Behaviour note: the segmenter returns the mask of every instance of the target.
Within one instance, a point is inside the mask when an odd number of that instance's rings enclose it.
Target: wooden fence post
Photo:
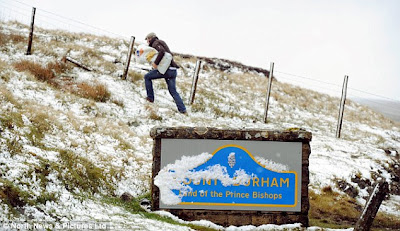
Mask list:
[[[372,224],[381,204],[389,190],[388,184],[385,180],[382,180],[378,181],[365,206],[362,212],[358,221],[357,222],[353,231],[366,231],[370,230]]]
[[[265,108],[264,119],[264,123],[267,123],[267,117],[269,105],[269,101],[271,89],[272,83],[273,74],[274,64],[272,61],[270,64],[270,70],[269,75],[267,92]]]
[[[73,59],[66,56],[62,58],[62,60],[64,63],[68,61],[69,62],[87,71],[93,71],[92,69],[84,65]]]
[[[337,128],[336,133],[336,138],[340,138],[342,125],[344,110],[345,103],[346,99],[347,89],[348,77],[349,76],[345,75],[343,84],[341,100],[339,112]]]
[[[127,57],[125,65],[124,72],[122,76],[122,79],[126,80],[129,68],[131,57],[133,49],[135,38],[134,36],[131,36],[130,44]]]
[[[200,70],[201,64],[201,60],[197,60],[195,69],[192,82],[191,92],[189,100],[189,104],[193,104],[197,87],[198,77]]]
[[[31,51],[33,38],[34,24],[36,8],[34,6],[32,9],[32,13],[30,29],[28,44],[28,46],[27,50],[26,55],[31,55]]]

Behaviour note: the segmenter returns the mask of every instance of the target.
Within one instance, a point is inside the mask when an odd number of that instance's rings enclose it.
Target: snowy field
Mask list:
[[[0,47],[0,187],[19,191],[24,199],[16,199],[10,204],[0,193],[0,220],[3,225],[0,230],[8,230],[7,222],[20,222],[26,225],[41,221],[53,227],[80,223],[98,222],[116,230],[192,230],[188,227],[147,218],[141,214],[131,213],[124,208],[104,201],[105,197],[118,197],[125,193],[138,197],[150,192],[153,141],[149,135],[150,129],[156,126],[175,127],[179,126],[233,128],[277,129],[302,128],[313,133],[310,160],[310,189],[318,193],[325,187],[329,186],[339,193],[345,194],[337,185],[337,180],[344,180],[358,192],[354,199],[363,207],[369,194],[368,189],[353,181],[357,177],[373,184],[378,178],[384,178],[392,185],[398,185],[400,141],[400,125],[350,100],[346,105],[341,140],[335,137],[339,99],[315,92],[307,91],[274,80],[267,124],[262,122],[267,78],[256,72],[244,72],[236,66],[222,72],[210,64],[205,64],[200,74],[195,103],[187,106],[189,115],[183,115],[178,112],[163,80],[154,81],[155,101],[152,105],[146,101],[142,76],[144,72],[133,61],[127,81],[120,78],[128,46],[127,42],[88,35],[70,34],[64,31],[48,31],[37,29],[35,34],[32,56],[25,56],[26,46],[25,40],[21,42],[3,41]],[[17,71],[14,64],[25,60],[43,65],[59,61],[66,55],[92,67],[96,71],[89,72],[74,66],[56,77],[57,86],[38,80],[29,72]],[[176,61],[181,65],[177,79],[177,88],[186,104],[190,95],[191,79],[196,60],[176,57]],[[232,227],[225,228],[206,221],[196,221],[190,223],[220,230],[303,230],[299,224]],[[109,98],[103,102],[83,97],[75,92],[80,83],[104,85],[110,93]],[[392,195],[381,205],[380,212],[400,218],[400,195]],[[5,35],[29,35],[27,25],[0,23],[0,32]],[[156,212],[183,224],[188,223],[163,211]],[[306,230],[322,230],[317,227],[311,227]]]

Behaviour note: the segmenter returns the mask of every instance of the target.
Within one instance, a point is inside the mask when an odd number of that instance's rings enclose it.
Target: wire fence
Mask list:
[[[82,32],[95,35],[113,37],[117,38],[121,38],[129,41],[130,38],[116,33],[105,30],[101,28],[90,25],[64,16],[41,9],[36,9],[35,20],[35,27],[39,27],[45,29],[52,29],[56,30],[59,29],[66,30],[71,32],[82,33]],[[31,21],[31,17],[33,6],[27,4],[16,0],[0,0],[0,20],[5,22],[10,21],[17,21],[24,24],[29,25]]]
[[[308,77],[292,74],[289,73],[276,70],[274,76],[275,76],[279,79],[292,84],[305,88],[312,90],[319,91],[324,90],[324,93],[337,97],[340,96],[342,85],[340,84],[335,84]]]
[[[35,27],[39,27],[45,29],[60,29],[72,32],[82,32],[97,35],[123,39],[129,41],[130,38],[125,36],[114,33],[76,20],[41,9],[36,9],[35,22]],[[309,77],[290,73],[287,72],[279,69],[275,70],[274,74],[278,79],[291,84],[326,94],[336,97],[340,97],[342,90],[342,78],[337,78],[341,81],[337,83],[326,82],[321,80],[322,78]],[[28,25],[31,23],[31,19],[33,6],[27,4],[16,0],[0,0],[0,20],[5,22],[10,21],[16,21]],[[394,114],[400,115],[400,101],[398,100],[357,89],[348,87],[348,94],[349,98],[357,100],[362,98],[364,103],[365,103],[372,107],[375,106]],[[351,75],[349,79],[351,83]],[[387,103],[382,103],[384,101]]]
[[[24,4],[19,4],[18,2],[14,2],[2,0],[0,0],[0,20],[5,22],[10,21],[17,21],[21,23],[26,24],[28,25],[30,22],[32,7],[29,7]]]
[[[274,74],[278,79],[288,83],[319,92],[330,95],[336,97],[340,97],[342,90],[342,82],[334,83],[328,82],[313,78],[298,75],[280,71],[275,71]],[[394,115],[400,115],[400,101],[389,97],[379,95],[365,91],[354,88],[348,87],[347,95],[349,99],[366,104],[373,108],[378,108],[381,110]],[[337,80],[343,81],[342,77]],[[351,82],[351,75],[348,80]]]

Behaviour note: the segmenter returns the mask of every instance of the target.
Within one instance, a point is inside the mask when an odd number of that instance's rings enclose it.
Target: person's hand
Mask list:
[[[157,65],[154,63],[152,63],[153,68],[156,69],[157,69]]]

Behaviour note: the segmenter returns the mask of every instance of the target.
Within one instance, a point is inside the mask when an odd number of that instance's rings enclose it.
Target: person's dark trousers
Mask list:
[[[154,79],[164,78],[167,84],[169,92],[173,98],[176,104],[178,109],[180,113],[186,112],[186,108],[179,94],[176,89],[176,82],[177,70],[174,70],[168,69],[166,73],[165,74],[161,74],[158,70],[153,70],[144,75],[145,83],[145,85],[147,94],[147,98],[152,101],[154,101],[154,93],[152,81]]]

